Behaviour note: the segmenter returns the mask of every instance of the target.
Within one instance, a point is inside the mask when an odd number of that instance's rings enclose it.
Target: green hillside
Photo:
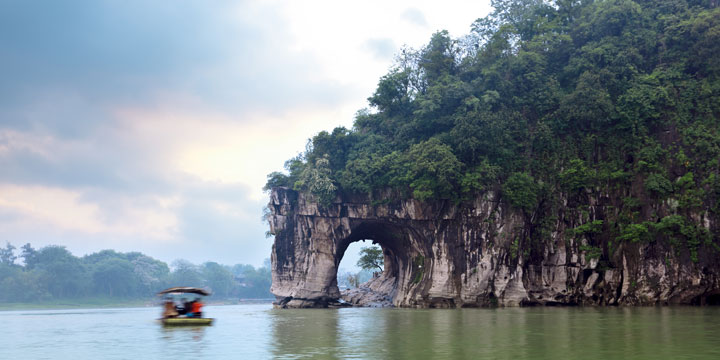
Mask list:
[[[352,129],[340,128],[314,135],[305,153],[286,162],[287,173],[270,173],[266,187],[286,186],[314,194],[327,205],[337,193],[365,193],[390,188],[421,201],[449,201],[459,205],[490,190],[500,194],[503,201],[526,216],[529,238],[542,239],[558,212],[576,211],[583,218],[573,232],[593,239],[588,247],[600,255],[612,242],[667,241],[697,262],[699,248],[717,249],[720,196],[720,0],[637,0],[575,1],[507,0],[493,1],[494,13],[473,23],[471,33],[455,40],[444,31],[436,32],[421,50],[405,49],[368,99],[370,107],[358,112]],[[590,206],[603,205],[603,216],[590,215]]]

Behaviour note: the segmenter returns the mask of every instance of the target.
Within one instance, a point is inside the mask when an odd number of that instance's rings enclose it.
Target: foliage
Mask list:
[[[683,245],[688,249],[692,262],[698,262],[698,248],[701,243],[709,243],[711,239],[711,235],[707,229],[698,226],[682,216],[678,215],[670,215],[664,217],[658,222],[653,225],[654,230],[659,233],[670,238],[671,245]]]
[[[653,194],[659,198],[663,198],[667,196],[673,192],[673,188],[672,184],[666,177],[661,174],[654,173],[649,175],[645,181],[645,188]]]
[[[6,265],[9,266],[14,265],[14,263],[17,258],[18,257],[14,255],[14,252],[16,248],[8,242],[5,248],[0,248],[0,264]]]
[[[356,288],[360,285],[370,280],[373,276],[372,269],[368,270],[365,269],[355,273],[339,270],[337,277],[338,286],[349,288]]]
[[[648,240],[650,239],[648,225],[647,223],[642,223],[638,224],[629,224],[623,227],[620,235],[618,238],[619,240],[632,242],[634,243]]]
[[[236,296],[242,298],[272,298],[273,296],[269,291],[271,284],[271,273],[269,261],[266,261],[263,267],[255,268],[250,265],[236,265],[232,268],[232,272],[237,283],[235,286],[233,291]]]
[[[327,153],[322,157],[317,159],[313,165],[309,165],[304,167],[293,187],[297,190],[302,190],[307,191],[317,196],[321,204],[329,205],[335,195],[336,186],[333,183],[330,177],[331,173],[329,165],[330,164]]]
[[[458,182],[460,175],[461,163],[457,160],[449,146],[442,143],[436,139],[431,139],[418,144],[412,145],[404,162],[407,167],[404,179],[408,179],[410,187],[413,191],[414,197],[422,201],[431,198],[451,198]]]
[[[506,181],[503,185],[503,193],[506,197],[512,206],[529,212],[534,209],[538,201],[538,192],[539,188],[533,177],[526,173],[513,173]]]
[[[465,173],[460,180],[461,192],[464,194],[472,195],[483,191],[491,187],[495,182],[497,178],[499,170],[497,166],[490,165],[488,161],[484,161],[477,166],[465,172]]]
[[[74,300],[95,298],[114,299],[149,299],[158,291],[173,286],[188,286],[209,287],[217,298],[271,298],[269,291],[271,280],[269,264],[257,269],[249,265],[237,265],[231,267],[212,262],[196,265],[184,260],[174,261],[172,272],[166,263],[137,252],[123,253],[107,250],[79,257],[73,255],[63,247],[53,245],[35,249],[29,244],[23,245],[20,257],[24,260],[22,264],[16,264],[9,259],[16,259],[15,247],[8,243],[0,255],[0,301],[11,302],[36,302],[58,300]]]
[[[371,270],[376,268],[380,271],[383,271],[384,259],[381,247],[374,246],[369,247],[365,247],[361,248],[360,253],[360,257],[357,263],[357,266],[365,270]]]
[[[519,239],[518,238],[514,238],[512,242],[510,243],[509,252],[511,259],[516,260],[518,257],[520,249]]]
[[[263,189],[264,191],[268,191],[275,187],[292,187],[292,185],[290,177],[280,172],[273,172],[267,175],[267,181]]]
[[[578,159],[571,160],[567,169],[565,169],[559,173],[559,183],[568,191],[574,192],[591,186],[590,181],[592,179],[592,175],[590,171],[583,160]]]
[[[580,225],[572,229],[572,233],[577,237],[590,234],[597,234],[602,232],[603,220],[593,220],[593,221]]]
[[[699,258],[705,245],[717,246],[717,235],[702,235],[701,213],[713,217],[713,223],[720,222],[720,52],[720,8],[717,1],[673,0],[492,0],[494,12],[474,22],[468,35],[455,39],[445,31],[436,32],[421,49],[403,49],[368,101],[369,108],[358,111],[352,129],[339,128],[313,136],[304,154],[286,162],[287,174],[271,173],[267,187],[294,185],[297,189],[315,194],[326,203],[337,193],[371,193],[390,188],[405,197],[423,201],[450,200],[460,204],[489,190],[499,190],[507,204],[525,214],[525,232],[519,241],[527,251],[547,232],[543,226],[559,212],[582,215],[588,205],[607,207],[601,228],[578,228],[598,241],[678,241]],[[668,235],[666,216],[681,216],[694,234]]]
[[[602,249],[598,247],[587,245],[580,245],[578,249],[584,252],[585,252],[585,257],[588,259],[597,259],[601,257],[602,253]]]

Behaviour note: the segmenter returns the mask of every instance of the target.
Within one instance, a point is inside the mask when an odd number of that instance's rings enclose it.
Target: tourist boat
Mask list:
[[[209,326],[214,322],[214,318],[176,316],[178,317],[164,317],[158,320],[165,326]],[[165,296],[177,294],[192,294],[204,296],[210,295],[210,292],[202,288],[186,287],[174,287],[162,291],[157,294],[159,296]]]
[[[212,325],[214,318],[196,318],[178,317],[176,318],[171,318],[159,319],[164,326],[207,326]]]

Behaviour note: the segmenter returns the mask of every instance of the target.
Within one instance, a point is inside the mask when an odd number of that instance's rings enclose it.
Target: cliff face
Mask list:
[[[691,260],[687,254],[662,241],[642,242],[615,242],[612,247],[604,245],[599,253],[588,245],[588,240],[570,230],[590,221],[602,219],[610,207],[591,201],[585,216],[561,211],[544,227],[551,229],[542,241],[528,242],[528,232],[533,231],[526,214],[511,209],[500,200],[498,194],[489,192],[471,202],[458,205],[443,201],[421,202],[412,199],[403,200],[391,193],[375,194],[375,202],[366,197],[338,198],[329,206],[321,206],[309,196],[284,188],[275,188],[271,194],[269,223],[275,238],[272,254],[272,292],[277,298],[278,307],[325,307],[336,302],[340,296],[336,278],[338,265],[350,242],[366,239],[374,240],[383,248],[385,260],[385,272],[370,284],[374,290],[387,294],[396,307],[458,307],[540,305],[614,305],[701,304],[717,302],[720,297],[720,264],[717,260],[717,252]],[[717,231],[717,224],[701,219],[707,229]]]

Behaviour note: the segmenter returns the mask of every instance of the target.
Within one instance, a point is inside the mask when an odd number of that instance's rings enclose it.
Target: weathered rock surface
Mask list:
[[[346,303],[353,306],[362,307],[393,307],[392,298],[394,294],[396,281],[391,277],[376,277],[354,289],[345,290],[341,292],[341,299]]]
[[[695,262],[662,242],[637,243],[621,242],[605,252],[611,254],[601,262],[581,249],[586,241],[569,235],[569,230],[583,223],[582,217],[572,212],[561,213],[552,225],[552,230],[540,244],[518,241],[531,230],[522,214],[507,208],[492,191],[468,204],[454,205],[448,202],[420,202],[412,199],[399,201],[391,192],[375,198],[375,202],[365,197],[339,198],[329,206],[321,206],[309,196],[284,188],[275,188],[271,194],[269,223],[275,238],[272,254],[272,293],[277,297],[277,307],[325,307],[336,303],[341,296],[336,279],[338,265],[349,243],[369,238],[384,248],[385,271],[368,285],[372,295],[366,299],[359,293],[346,295],[352,304],[362,305],[378,294],[388,297],[395,307],[457,307],[543,305],[633,305],[684,304],[714,302],[720,297],[719,263],[716,255],[701,255]],[[601,219],[610,207],[594,204],[589,208],[590,220]],[[718,224],[706,222],[708,229],[716,233]]]

